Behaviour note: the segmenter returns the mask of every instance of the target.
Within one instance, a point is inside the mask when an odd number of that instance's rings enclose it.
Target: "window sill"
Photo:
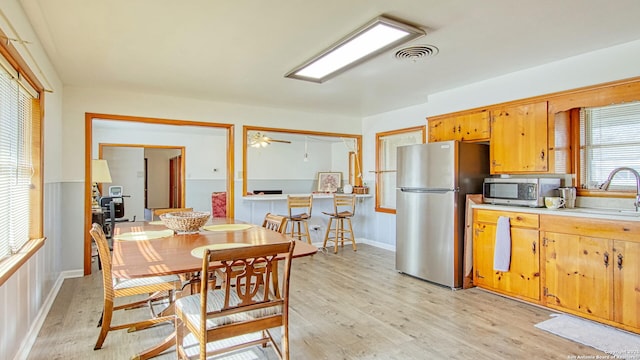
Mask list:
[[[577,189],[577,196],[603,197],[614,198],[632,198],[636,196],[636,191],[623,191],[619,190],[615,191],[608,191],[593,189]]]
[[[46,239],[46,238],[35,239],[28,241],[19,252],[8,257],[0,261],[0,286],[2,286],[13,274],[43,246]]]

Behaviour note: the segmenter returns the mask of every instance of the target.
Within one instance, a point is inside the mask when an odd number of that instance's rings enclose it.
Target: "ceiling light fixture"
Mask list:
[[[423,36],[425,32],[421,29],[405,23],[382,16],[380,15],[308,61],[287,73],[285,77],[321,83],[379,54],[392,48]]]
[[[291,141],[285,140],[279,140],[271,138],[260,132],[256,132],[251,135],[249,135],[249,146],[257,148],[269,146],[272,142],[284,143],[291,144]]]

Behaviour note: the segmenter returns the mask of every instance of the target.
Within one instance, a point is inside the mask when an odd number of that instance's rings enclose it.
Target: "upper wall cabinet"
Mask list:
[[[547,113],[547,101],[530,104],[519,105],[496,109],[491,112],[492,118],[491,125],[490,168],[491,174],[518,173],[547,173],[549,168],[549,143]]]
[[[433,117],[428,120],[429,132],[429,142],[433,142],[453,140],[466,141],[478,141],[489,140],[490,136],[490,112],[485,110],[462,115]]]

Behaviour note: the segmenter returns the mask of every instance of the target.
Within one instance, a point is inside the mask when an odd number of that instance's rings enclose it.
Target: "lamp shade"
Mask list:
[[[107,161],[103,159],[92,159],[91,169],[92,171],[91,181],[94,183],[111,183],[112,181]]]

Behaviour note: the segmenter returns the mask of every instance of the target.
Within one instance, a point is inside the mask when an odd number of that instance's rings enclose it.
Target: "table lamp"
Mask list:
[[[91,180],[93,184],[92,192],[93,196],[92,205],[92,209],[100,209],[99,199],[101,195],[98,187],[98,183],[111,183],[112,181],[107,161],[103,159],[92,159],[91,170]]]

